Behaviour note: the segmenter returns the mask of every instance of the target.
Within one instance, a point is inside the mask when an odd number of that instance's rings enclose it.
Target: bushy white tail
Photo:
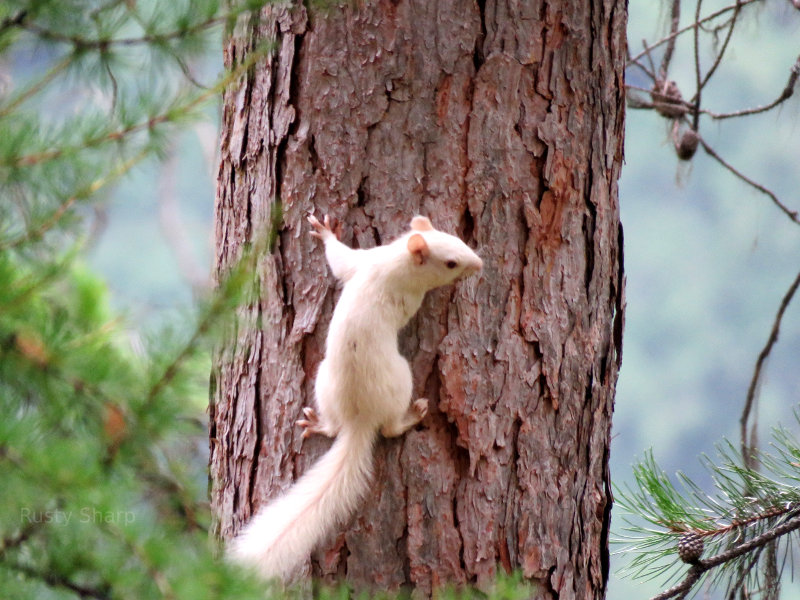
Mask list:
[[[354,423],[350,428],[342,429],[331,448],[283,495],[261,509],[232,542],[228,552],[234,561],[254,567],[263,577],[287,579],[306,558],[319,542],[354,511],[367,489],[371,478],[372,448],[376,433],[372,428],[361,429]]]

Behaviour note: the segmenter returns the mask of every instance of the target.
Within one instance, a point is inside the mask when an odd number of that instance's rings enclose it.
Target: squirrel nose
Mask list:
[[[483,261],[476,255],[469,263],[466,268],[467,274],[472,274],[477,273],[481,271],[483,266]]]

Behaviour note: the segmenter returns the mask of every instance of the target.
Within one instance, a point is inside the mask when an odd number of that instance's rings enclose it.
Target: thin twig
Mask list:
[[[712,118],[720,120],[724,119],[751,115],[769,111],[792,96],[794,91],[794,88],[800,75],[800,55],[790,70],[789,78],[784,89],[776,100],[766,105],[761,106],[728,113],[715,113],[708,111],[703,111]]]
[[[673,56],[680,18],[680,0],[673,0],[671,10],[670,33],[670,37],[662,59],[658,74],[661,81],[665,80],[669,69],[669,65]]]
[[[674,597],[682,598],[697,582],[705,572],[750,552],[765,545],[771,541],[800,528],[800,516],[795,516],[772,529],[743,543],[736,546],[729,550],[716,555],[708,559],[699,561],[690,568],[684,580],[671,588],[655,596],[650,600],[667,600]]]
[[[714,62],[705,75],[698,88],[698,92],[704,88],[720,64],[730,42],[742,5],[741,0],[737,0],[736,7],[733,14],[730,19],[726,36],[720,49],[715,58]],[[699,96],[697,98],[699,101]]]
[[[696,90],[694,98],[694,106],[692,124],[692,128],[695,132],[699,132],[699,119],[700,115],[699,110],[701,104],[702,88],[702,78],[701,74],[699,52],[699,35],[700,27],[694,28],[694,61],[696,84]],[[702,0],[697,0],[696,5],[695,18],[695,22],[699,23],[702,4]]]
[[[758,356],[751,381],[748,390],[745,403],[740,420],[741,451],[746,467],[751,467],[753,449],[748,442],[747,436],[748,424],[762,372],[764,364],[778,339],[782,319],[785,312],[800,284],[800,272],[795,279],[784,296],[781,302],[772,326],[771,332],[765,345]]]
[[[649,73],[651,74],[651,77],[654,81],[656,78],[656,69],[651,55],[649,51],[645,53],[650,67]],[[643,38],[642,43],[643,47],[647,48],[647,40]]]
[[[798,218],[798,212],[790,209],[780,201],[776,194],[764,186],[751,179],[742,173],[725,160],[710,146],[705,141],[702,137],[699,137],[700,143],[707,154],[716,160],[733,174],[740,179],[752,187],[766,195],[796,224],[800,225],[800,218]]]
[[[629,62],[635,62],[644,56],[648,52],[668,42],[678,36],[688,31],[696,28],[707,22],[712,20],[727,12],[763,0],[741,0],[740,2],[724,7],[714,12],[694,23],[688,25],[675,32],[670,34],[648,46],[638,54],[631,58]]]

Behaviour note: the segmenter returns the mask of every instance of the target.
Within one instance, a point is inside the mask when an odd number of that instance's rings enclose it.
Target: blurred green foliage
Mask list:
[[[0,583],[4,598],[147,598],[160,596],[183,598],[263,597],[263,589],[219,560],[207,535],[211,516],[206,500],[206,465],[193,460],[205,438],[205,425],[195,400],[206,395],[208,362],[201,346],[187,347],[185,336],[158,336],[157,345],[138,355],[132,352],[108,307],[105,284],[68,256],[46,268],[25,265],[7,252],[0,255],[0,408],[5,416],[0,423],[0,524]]]
[[[0,5],[0,342],[0,572],[0,595],[4,598],[264,598],[265,586],[224,562],[208,533],[211,523],[207,494],[205,407],[207,403],[210,341],[248,287],[247,264],[237,267],[214,295],[198,302],[174,321],[177,325],[131,336],[133,328],[110,307],[106,283],[86,266],[85,252],[90,240],[83,223],[90,210],[132,167],[160,158],[179,131],[200,119],[227,81],[239,73],[211,75],[210,85],[198,85],[208,47],[219,44],[222,26],[256,4],[223,7],[214,0],[163,2],[11,0]]]

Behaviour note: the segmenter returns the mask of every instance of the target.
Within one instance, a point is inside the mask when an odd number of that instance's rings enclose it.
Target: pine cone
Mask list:
[[[689,112],[689,110],[683,101],[681,93],[676,82],[671,81],[656,82],[650,92],[654,107],[658,113],[667,118],[676,119],[681,117]]]
[[[696,131],[688,128],[681,136],[675,145],[676,152],[679,159],[684,161],[689,160],[693,157],[697,149],[699,142],[699,137]]]
[[[680,559],[685,563],[694,564],[698,562],[704,550],[704,542],[702,537],[696,533],[692,532],[688,532],[681,536],[677,548]]]

